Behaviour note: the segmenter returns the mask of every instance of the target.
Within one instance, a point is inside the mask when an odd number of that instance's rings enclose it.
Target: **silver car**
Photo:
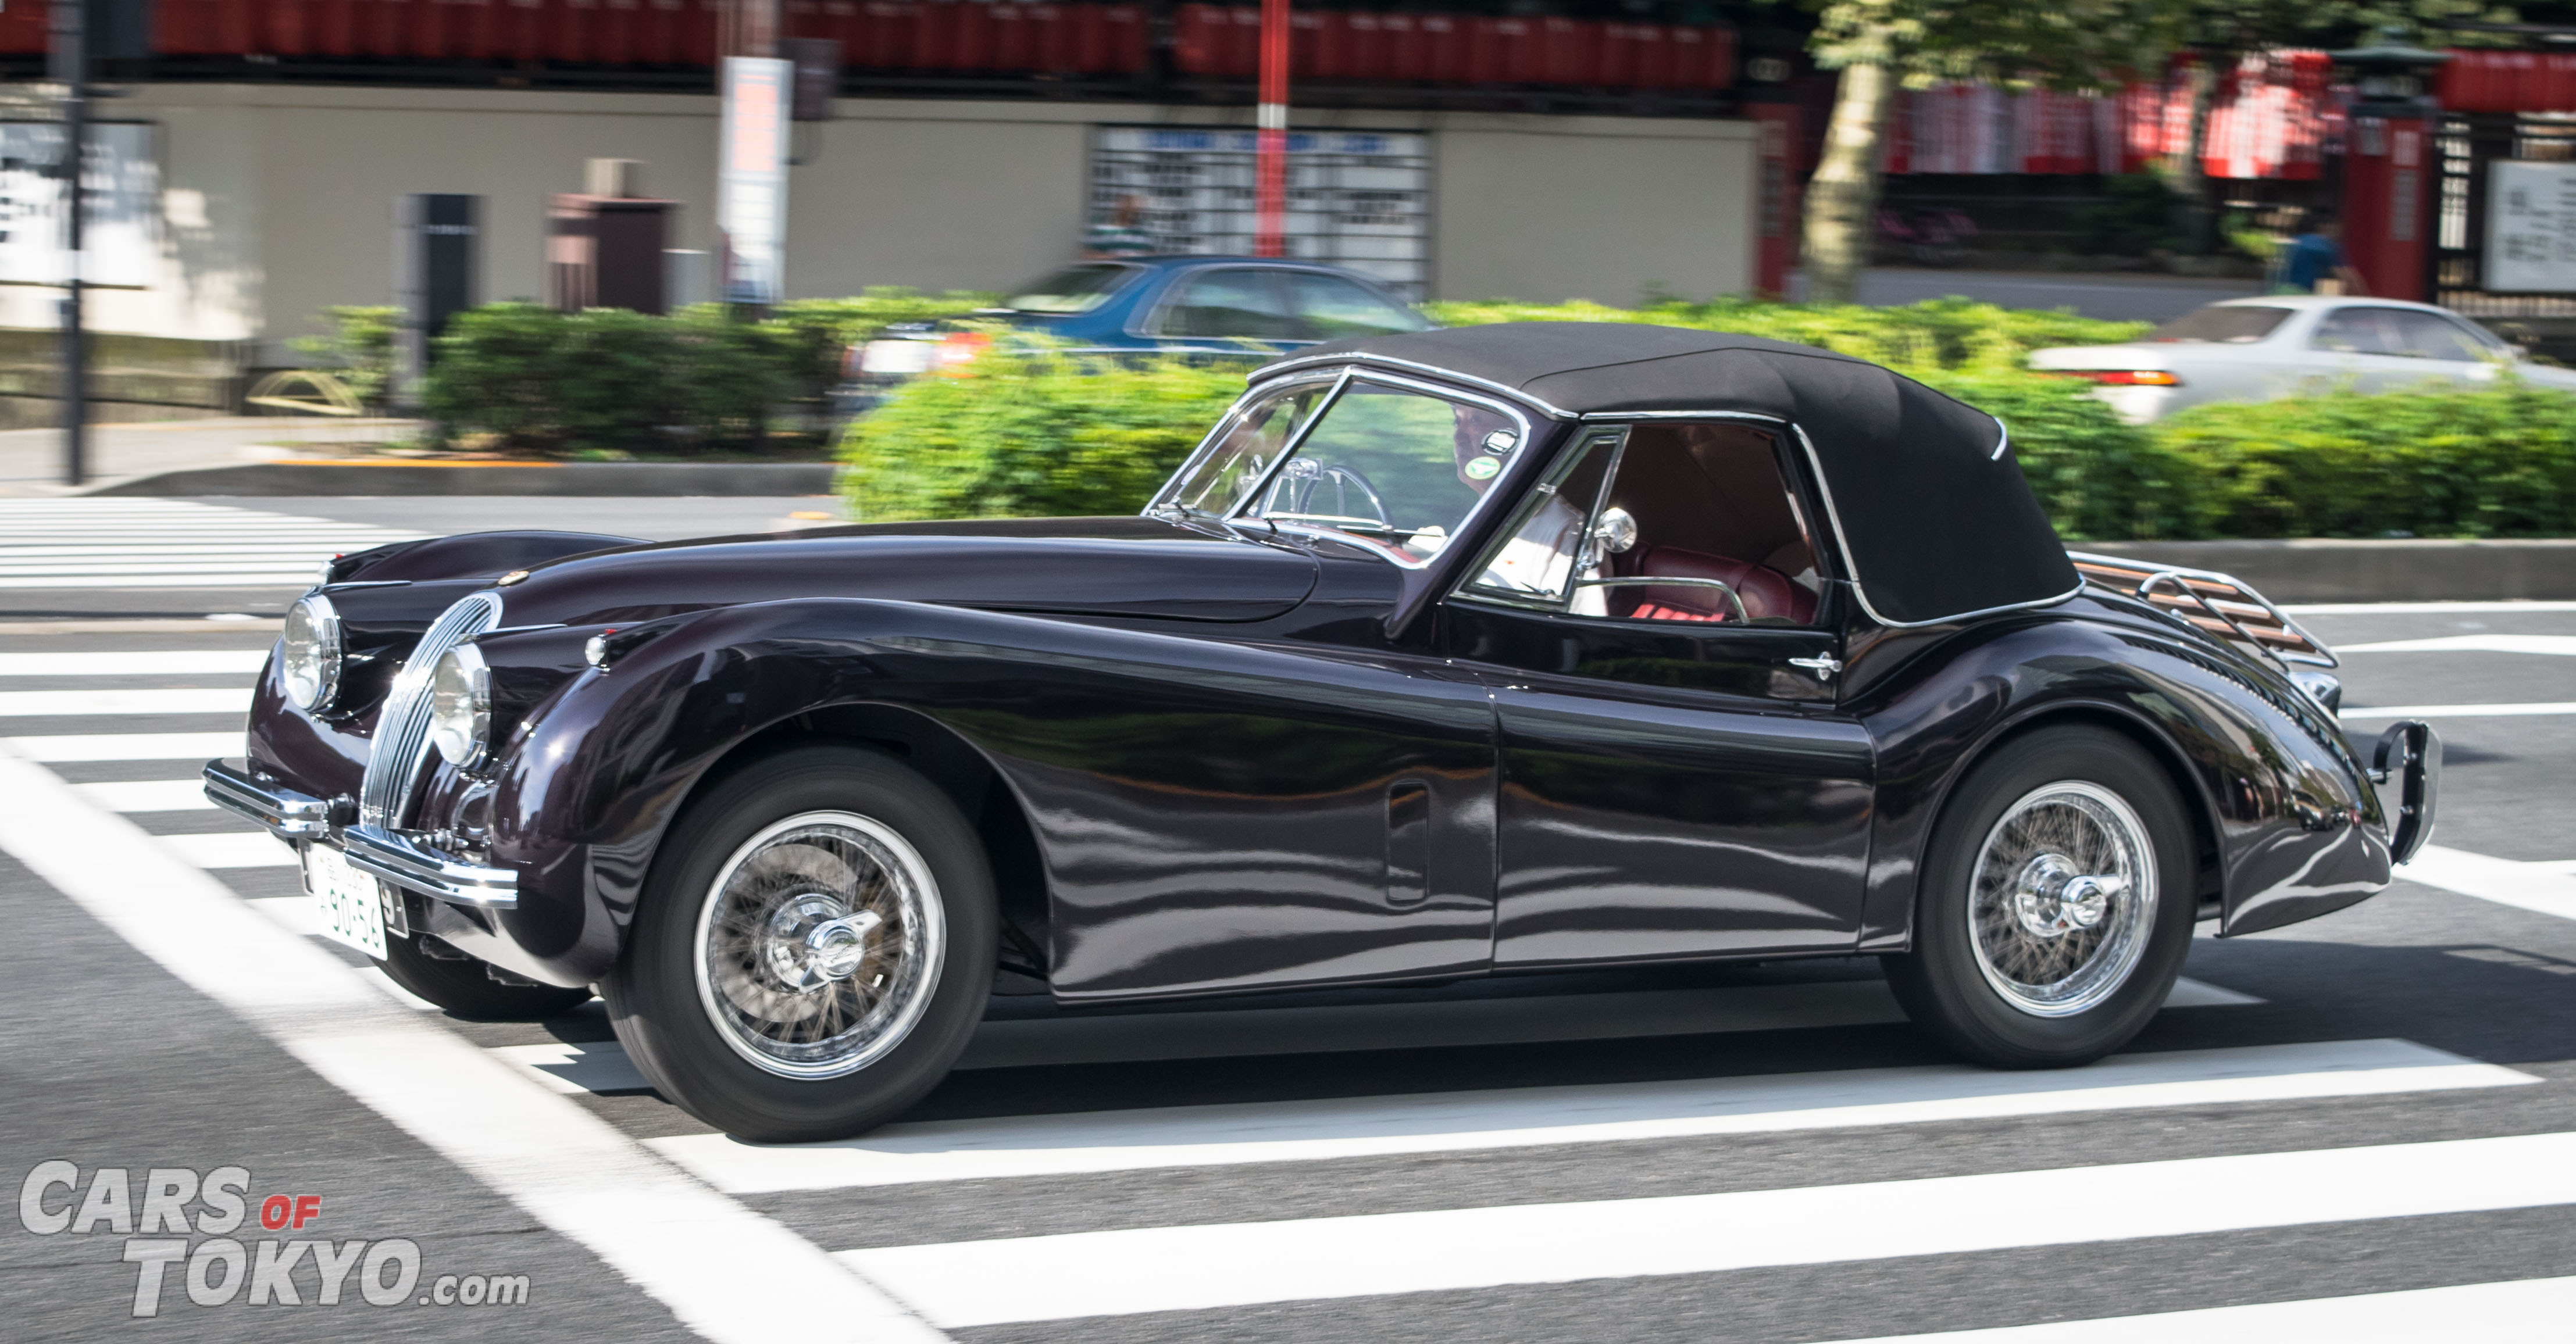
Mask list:
[[[2144,424],[2181,409],[2214,401],[2258,401],[2349,387],[2362,392],[2392,391],[2430,381],[2472,386],[2491,383],[2506,371],[2539,386],[2576,392],[2576,371],[2532,363],[2523,349],[2440,307],[2396,300],[2349,297],[2285,296],[2231,300],[2199,308],[2127,344],[2037,349],[2027,364],[2034,371],[2079,374],[2099,384],[2096,394],[2127,421]]]

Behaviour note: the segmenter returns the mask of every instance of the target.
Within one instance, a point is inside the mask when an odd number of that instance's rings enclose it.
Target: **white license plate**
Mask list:
[[[355,868],[340,852],[316,843],[305,847],[304,872],[306,886],[318,903],[320,930],[327,936],[382,960],[388,956],[385,919],[379,880]]]

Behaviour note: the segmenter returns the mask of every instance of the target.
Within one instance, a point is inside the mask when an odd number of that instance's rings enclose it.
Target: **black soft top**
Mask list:
[[[2070,596],[2081,582],[2011,454],[2005,429],[1993,416],[1880,366],[1820,349],[1738,334],[1619,323],[1530,322],[1364,337],[1314,346],[1253,376],[1341,360],[1454,375],[1509,391],[1558,416],[1615,419],[1637,414],[1708,413],[1762,416],[1794,425],[1805,435],[1864,602],[1873,615],[1892,624],[1926,624],[2002,608],[2043,604]]]

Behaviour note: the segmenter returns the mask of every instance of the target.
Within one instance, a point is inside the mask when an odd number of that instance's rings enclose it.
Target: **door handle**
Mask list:
[[[1820,680],[1828,682],[1845,667],[1839,659],[1829,654],[1810,657],[1797,657],[1786,660],[1790,665],[1812,670]]]

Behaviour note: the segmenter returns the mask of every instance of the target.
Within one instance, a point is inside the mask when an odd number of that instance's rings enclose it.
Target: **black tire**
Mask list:
[[[809,745],[760,759],[709,787],[674,825],[655,858],[623,957],[602,988],[618,1038],[666,1099],[731,1135],[758,1142],[819,1141],[860,1134],[912,1106],[945,1076],[976,1030],[988,1002],[999,924],[991,871],[973,828],[942,792],[915,771],[876,751]],[[875,880],[848,883],[852,899],[797,916],[791,905],[818,897],[781,894],[832,886],[821,874],[855,872],[873,855],[894,857]],[[835,973],[820,970],[832,956],[796,934],[873,916],[880,907],[895,913],[841,939],[839,949],[868,948]],[[798,1043],[776,1013],[838,1021],[851,1005],[864,1005],[848,1035]],[[894,984],[873,1006],[857,982],[866,975]],[[836,1069],[863,1055],[865,1061],[840,1073],[789,1076],[780,1069]],[[735,938],[710,957],[700,944],[702,916],[711,940]],[[910,1025],[864,1035],[884,1004],[885,1021]],[[904,933],[866,942],[885,927]],[[792,986],[780,974],[816,977]],[[887,850],[890,835],[912,851]],[[776,1009],[766,1019],[745,1004]],[[919,945],[938,953],[906,958]]]
[[[1965,1059],[1997,1068],[2055,1068],[2091,1063],[2129,1041],[2162,1007],[2189,949],[2197,904],[2195,849],[2182,799],[2168,773],[2135,741],[2106,728],[2043,728],[1999,746],[1963,778],[1935,826],[1918,888],[1911,952],[1882,958],[1894,994],[1916,1024]],[[2137,885],[2092,904],[2090,891],[2063,880],[2066,872],[2120,867],[2104,859],[2135,854],[2125,861],[2153,879],[2153,906],[2138,910]],[[1990,841],[1995,845],[1976,928],[1972,933],[1972,884]],[[2085,851],[2089,863],[2046,865],[2060,848]],[[2050,933],[2094,909],[2100,924]],[[2106,795],[2126,806],[2128,817],[2101,800]],[[2058,892],[2076,893],[2061,914]],[[2059,965],[2072,965],[2062,979],[2048,979]],[[2018,830],[1998,829],[2009,812]]]
[[[593,997],[590,989],[503,983],[492,978],[483,960],[470,958],[460,960],[432,957],[421,949],[418,936],[396,936],[387,933],[388,957],[377,963],[397,985],[463,1019],[482,1021],[540,1021],[570,1012]]]

